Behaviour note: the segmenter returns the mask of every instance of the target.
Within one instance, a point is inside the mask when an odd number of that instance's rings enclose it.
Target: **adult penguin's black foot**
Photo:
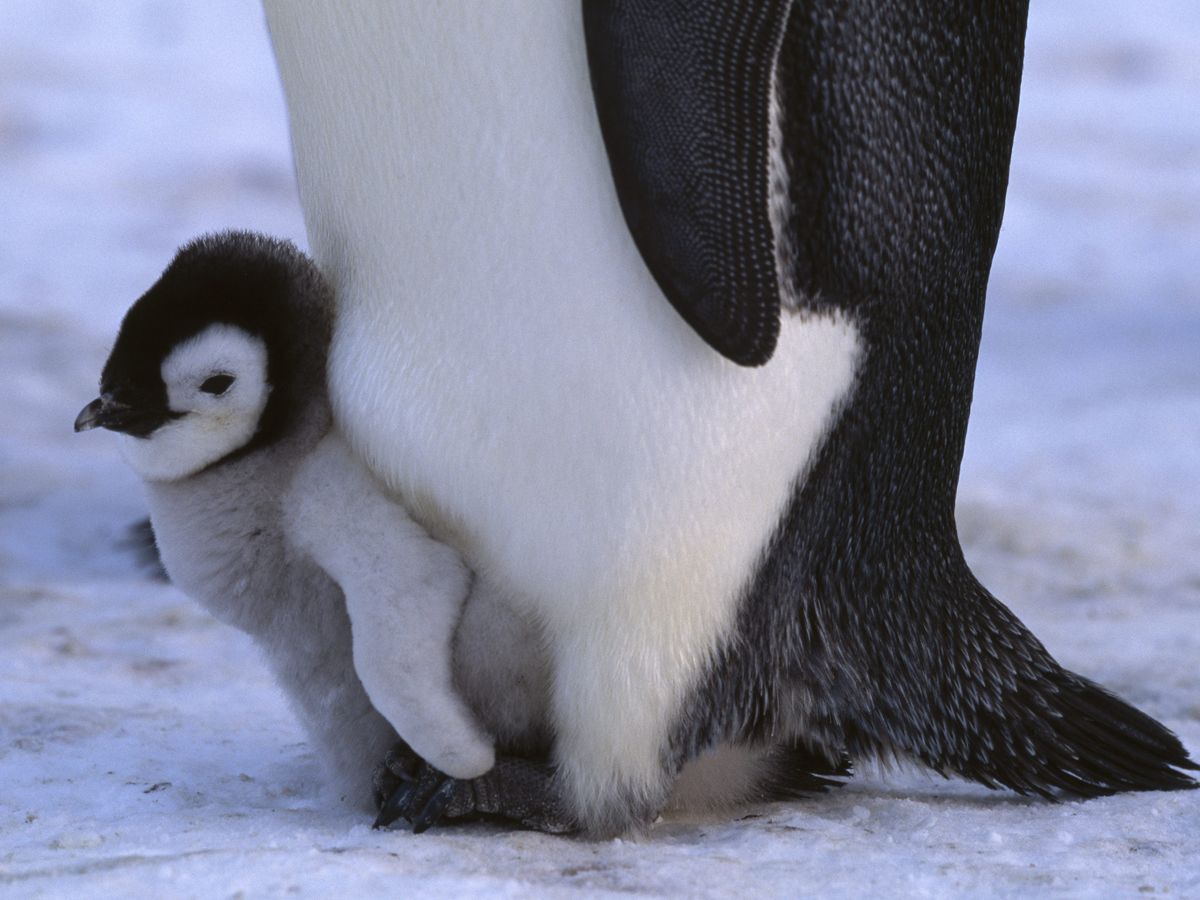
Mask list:
[[[469,780],[454,779],[428,765],[402,743],[390,750],[374,778],[374,794],[379,813],[374,823],[374,828],[385,828],[402,818],[411,824],[414,833],[421,833],[440,822],[489,820],[555,834],[575,832],[578,826],[562,805],[552,767],[548,763],[514,757],[499,756],[494,767],[482,776]]]

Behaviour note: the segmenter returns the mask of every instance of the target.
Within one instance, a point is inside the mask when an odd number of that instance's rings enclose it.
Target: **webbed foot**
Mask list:
[[[436,824],[449,821],[493,820],[554,834],[574,832],[579,827],[563,807],[552,768],[548,763],[514,757],[499,756],[494,767],[482,776],[468,780],[454,779],[428,765],[402,743],[388,752],[383,765],[374,775],[375,801],[380,810],[373,827],[383,829],[402,817],[411,824],[414,833],[421,833]]]

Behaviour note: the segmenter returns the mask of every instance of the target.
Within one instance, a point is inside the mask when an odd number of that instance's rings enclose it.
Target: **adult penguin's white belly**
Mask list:
[[[298,175],[312,251],[334,285],[341,306],[329,365],[336,417],[369,464],[476,567],[528,602],[545,623],[555,669],[554,707],[561,769],[580,809],[660,792],[661,754],[672,719],[706,659],[730,628],[738,599],[799,478],[852,384],[858,348],[856,332],[846,320],[785,314],[777,352],[761,369],[738,368],[703,343],[668,304],[645,266],[621,216],[590,91],[579,3],[493,2],[266,5],[287,95]]]

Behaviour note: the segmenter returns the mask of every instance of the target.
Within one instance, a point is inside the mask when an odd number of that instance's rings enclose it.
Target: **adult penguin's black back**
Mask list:
[[[837,308],[852,314],[864,338],[865,354],[851,398],[794,499],[740,608],[738,625],[675,731],[674,749],[683,758],[718,740],[766,740],[788,735],[854,757],[903,756],[983,783],[1046,796],[1097,796],[1121,791],[1196,787],[1180,770],[1197,768],[1172,732],[1095,684],[1061,667],[1014,615],[979,584],[965,564],[956,533],[954,506],[981,330],[986,283],[1001,221],[1019,93],[1027,3],[1008,0],[979,4],[935,0],[842,4],[824,0],[793,4],[778,59],[782,142],[791,208],[782,243],[780,280],[793,285],[802,309]]]

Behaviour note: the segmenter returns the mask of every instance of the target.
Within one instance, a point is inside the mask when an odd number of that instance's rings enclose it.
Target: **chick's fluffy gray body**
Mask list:
[[[364,804],[370,797],[369,776],[398,735],[373,703],[355,667],[354,636],[342,579],[335,580],[296,535],[305,529],[294,518],[305,509],[295,496],[311,486],[302,482],[308,460],[337,439],[325,388],[325,362],[333,305],[327,286],[295,248],[249,235],[234,234],[196,243],[180,255],[215,249],[256,260],[265,255],[288,270],[285,327],[267,338],[268,354],[283,358],[257,433],[246,446],[184,478],[146,480],[152,522],[165,568],[173,582],[222,621],[250,635],[262,649],[272,670],[345,797]],[[508,751],[546,752],[546,682],[536,630],[501,597],[476,584],[455,639],[455,685],[481,725]],[[453,553],[408,521],[409,532],[379,549],[398,553],[383,574],[395,573],[391,584],[435,604],[438,585],[458,563]],[[425,616],[412,616],[407,633],[388,635],[394,654],[402,656],[407,643],[418,667],[439,650],[435,639],[427,651],[419,644],[429,631]],[[328,540],[371,541],[371,534],[328,534]],[[143,437],[125,439],[145,456]],[[422,568],[423,556],[441,552],[435,564]],[[319,485],[335,497],[341,484]],[[398,516],[408,522],[401,507],[393,503]],[[440,612],[457,618],[457,608]],[[461,570],[459,583],[470,584]],[[434,703],[434,695],[416,702]]]
[[[278,464],[278,458],[313,447],[330,424],[327,404],[319,403],[304,423],[279,444],[178,482],[148,482],[151,516],[163,561],[172,581],[222,621],[254,637],[306,729],[332,771],[349,779],[342,788],[363,799],[368,797],[365,778],[397,736],[391,727],[372,705],[352,666],[351,626],[342,590],[319,566],[288,543],[279,505],[295,467]]]

